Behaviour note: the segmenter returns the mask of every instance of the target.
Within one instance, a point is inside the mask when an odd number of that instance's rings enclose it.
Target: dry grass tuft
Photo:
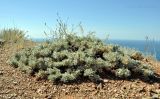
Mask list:
[[[24,48],[25,45],[24,44],[27,39],[26,34],[25,36],[25,31],[21,30],[17,28],[8,28],[6,29],[7,28],[0,30],[0,39],[4,41],[6,42],[4,43],[10,43],[16,45],[16,47],[20,48]]]

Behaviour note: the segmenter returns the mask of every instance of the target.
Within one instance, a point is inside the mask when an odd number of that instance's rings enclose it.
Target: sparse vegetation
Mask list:
[[[56,82],[58,81],[66,83],[67,82],[73,82],[79,79],[86,78],[90,79],[91,81],[98,82],[102,81],[102,75],[106,75],[108,71],[109,72],[117,77],[122,78],[128,78],[135,74],[137,75],[138,74],[143,76],[147,78],[153,77],[154,76],[154,72],[151,67],[147,64],[145,64],[141,63],[141,61],[144,57],[141,53],[137,51],[132,49],[126,48],[116,45],[106,45],[100,40],[96,38],[92,35],[82,36],[77,36],[76,34],[72,33],[67,30],[66,25],[61,22],[59,23],[60,27],[58,29],[59,32],[53,32],[56,33],[55,39],[50,42],[36,46],[36,47],[24,49],[14,55],[13,56],[9,61],[10,64],[15,67],[18,68],[24,72],[28,73],[32,75],[37,75],[38,78],[53,80],[51,81]]]
[[[4,41],[6,42],[4,43],[11,43],[15,45],[16,45],[16,47],[20,49],[20,48],[24,48],[25,44],[24,46],[24,42],[28,39],[27,38],[25,34],[25,31],[21,30],[17,28],[7,28],[9,29],[4,29],[0,30],[0,39]]]
[[[4,29],[0,31],[0,39],[2,39],[6,41],[7,42],[12,42],[16,43],[22,40],[23,40],[27,39],[25,37],[25,32],[19,29],[15,28],[11,28],[7,29]]]

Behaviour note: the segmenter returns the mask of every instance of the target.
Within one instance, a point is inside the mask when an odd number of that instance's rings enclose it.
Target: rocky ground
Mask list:
[[[80,99],[114,99],[143,99],[141,98],[148,99],[158,99],[160,96],[160,83],[156,82],[147,82],[143,81],[140,79],[120,80],[116,79],[112,77],[108,77],[104,79],[104,84],[95,84],[89,81],[77,81],[77,83],[67,84],[53,84],[52,82],[43,80],[37,80],[37,78],[23,73],[17,69],[14,68],[10,66],[6,63],[9,58],[11,54],[17,51],[16,47],[10,44],[6,44],[3,48],[0,48],[0,99]],[[150,63],[155,69],[157,73],[160,73],[160,63],[146,60],[144,60]]]

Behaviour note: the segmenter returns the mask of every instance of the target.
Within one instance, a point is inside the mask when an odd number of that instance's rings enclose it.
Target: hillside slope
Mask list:
[[[54,98],[65,99],[90,98],[97,99],[101,98],[102,99],[114,98],[123,99],[138,99],[152,97],[159,97],[160,95],[160,84],[157,82],[153,82],[151,83],[145,82],[139,79],[123,80],[114,79],[111,77],[106,77],[108,78],[104,80],[104,85],[99,84],[99,85],[94,84],[94,83],[89,81],[74,83],[69,85],[65,84],[61,84],[55,85],[48,81],[42,80],[37,80],[36,77],[29,76],[14,68],[10,66],[6,63],[12,53],[17,52],[17,49],[13,46],[9,45],[5,45],[4,48],[0,48],[0,98],[3,99],[46,99],[50,99]],[[157,71],[157,73],[160,73],[160,63],[156,63],[151,61],[147,61],[155,67]]]

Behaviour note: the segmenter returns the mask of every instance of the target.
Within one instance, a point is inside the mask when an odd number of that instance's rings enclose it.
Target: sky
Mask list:
[[[160,0],[1,0],[0,7],[0,29],[16,27],[26,31],[27,35],[32,38],[45,38],[44,31],[49,31],[49,29],[43,24],[47,23],[48,26],[54,29],[57,23],[56,20],[58,18],[57,13],[58,13],[62,20],[68,23],[69,26],[73,25],[75,26],[81,22],[84,29],[86,33],[89,31],[95,31],[97,37],[104,39],[108,34],[110,39],[114,39],[135,40],[144,40],[146,36],[157,39],[160,39]]]

